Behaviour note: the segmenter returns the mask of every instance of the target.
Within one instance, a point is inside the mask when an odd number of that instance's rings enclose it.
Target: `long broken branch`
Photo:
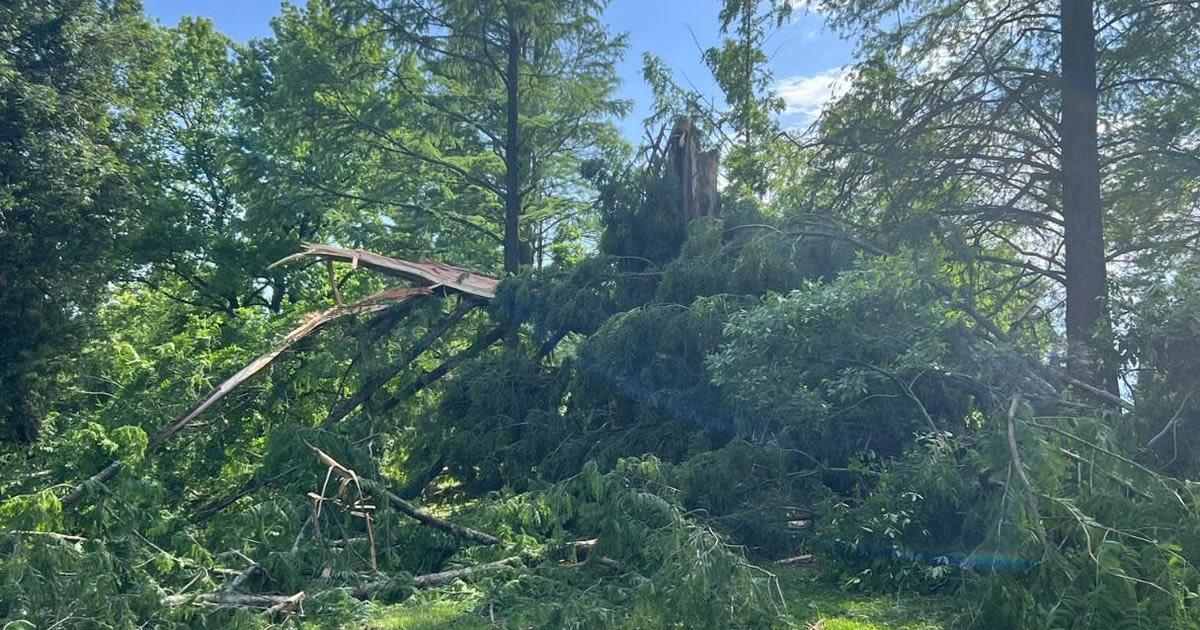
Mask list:
[[[476,577],[481,573],[504,567],[513,566],[520,562],[520,557],[510,557],[497,561],[463,568],[416,576],[412,580],[412,585],[417,588],[427,588],[441,585],[456,580],[468,580]],[[382,588],[388,585],[388,581],[378,581],[364,584],[349,590],[350,594],[357,599],[367,599]]]
[[[496,278],[477,273],[467,269],[435,261],[414,262],[390,257],[360,249],[349,249],[320,244],[309,244],[304,251],[294,254],[272,264],[273,267],[306,257],[315,257],[352,263],[355,267],[361,265],[389,275],[399,277],[435,288],[443,287],[465,295],[489,300],[493,298],[500,281]]]
[[[306,594],[302,591],[293,595],[253,595],[222,592],[214,593],[184,594],[172,595],[164,598],[164,604],[172,606],[186,604],[234,607],[263,608],[267,615],[293,608],[303,601]]]

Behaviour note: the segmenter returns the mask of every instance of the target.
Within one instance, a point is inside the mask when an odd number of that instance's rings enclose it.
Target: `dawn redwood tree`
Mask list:
[[[409,54],[397,58],[410,65],[394,68],[394,84],[419,111],[425,133],[390,139],[397,151],[444,174],[454,186],[476,190],[500,207],[504,272],[516,274],[523,259],[531,260],[532,246],[552,240],[559,227],[576,219],[586,200],[581,193],[587,188],[578,171],[582,161],[618,141],[610,118],[625,111],[625,104],[612,96],[617,83],[614,65],[624,49],[624,36],[610,36],[600,17],[605,2],[591,1],[566,3],[548,0],[506,0],[502,2],[476,2],[460,0],[347,0],[339,5],[350,20],[379,20],[391,48]]]
[[[1116,373],[1101,370],[1090,341],[1097,330],[1108,328],[1105,247],[1103,233],[1103,215],[1100,186],[1097,116],[1098,104],[1094,0],[1060,0],[1061,60],[1061,108],[1060,121],[1064,255],[1065,313],[1069,372],[1093,384],[1102,385],[1112,393],[1117,393]]]
[[[1200,7],[1194,3],[1123,0],[1002,1],[996,0],[870,0],[856,3],[820,2],[835,28],[861,39],[863,61],[854,68],[852,89],[825,114],[806,149],[813,153],[806,183],[808,201],[895,241],[937,235],[959,253],[969,277],[988,279],[963,291],[984,307],[1012,303],[1001,296],[1026,291],[1033,311],[1050,321],[1065,321],[1068,369],[1078,379],[1117,392],[1118,364],[1112,349],[1110,299],[1114,286],[1138,268],[1166,269],[1198,236],[1195,146],[1200,133],[1196,120]]]
[[[773,75],[767,66],[768,58],[763,48],[772,28],[782,23],[789,14],[763,7],[758,0],[726,0],[718,17],[725,37],[719,47],[709,47],[704,54],[704,59],[724,95],[727,109],[719,115],[721,125],[728,128],[722,156],[732,194],[745,190],[761,196],[766,191],[768,183],[769,159],[780,142],[780,126],[776,116],[784,110],[784,102],[772,90]]]

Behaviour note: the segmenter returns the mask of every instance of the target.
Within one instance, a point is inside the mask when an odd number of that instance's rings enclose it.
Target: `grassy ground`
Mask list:
[[[952,615],[950,598],[909,595],[902,596],[856,593],[847,593],[828,583],[815,580],[808,572],[786,570],[777,572],[789,612],[798,628],[818,630],[949,630],[954,627],[950,622]]]
[[[847,593],[830,584],[815,580],[810,572],[785,569],[777,572],[794,629],[811,630],[951,630],[951,601],[947,598]],[[404,604],[377,607],[373,610],[371,628],[379,630],[481,630],[494,627],[486,616],[477,610],[479,598],[467,590],[435,596],[431,593],[422,594]]]

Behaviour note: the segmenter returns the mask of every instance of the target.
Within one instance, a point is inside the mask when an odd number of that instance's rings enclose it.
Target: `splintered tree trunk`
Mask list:
[[[1065,224],[1066,326],[1068,348],[1068,370],[1073,377],[1116,394],[1116,373],[1102,361],[1103,331],[1108,330],[1106,274],[1098,159],[1096,54],[1093,0],[1061,0],[1062,117],[1061,122],[1063,191],[1063,212]]]

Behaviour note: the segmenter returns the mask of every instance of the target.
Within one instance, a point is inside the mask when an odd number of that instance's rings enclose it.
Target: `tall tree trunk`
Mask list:
[[[519,270],[520,258],[519,220],[521,214],[519,112],[519,75],[520,41],[515,11],[510,8],[508,18],[508,34],[506,79],[506,89],[505,190],[504,272],[508,275],[516,274]]]
[[[506,276],[518,274],[521,258],[519,229],[521,209],[520,170],[521,163],[519,130],[519,77],[520,41],[516,10],[510,5],[508,9],[508,38],[506,50],[507,66],[505,75],[506,87],[505,186],[504,272]],[[505,333],[505,346],[515,349],[519,344],[519,329],[514,326]]]
[[[1098,159],[1096,54],[1093,0],[1061,0],[1062,117],[1061,122],[1063,194],[1063,212],[1065,224],[1066,325],[1069,373],[1080,380],[1116,393],[1115,370],[1103,366],[1104,331],[1108,330],[1106,274]]]

